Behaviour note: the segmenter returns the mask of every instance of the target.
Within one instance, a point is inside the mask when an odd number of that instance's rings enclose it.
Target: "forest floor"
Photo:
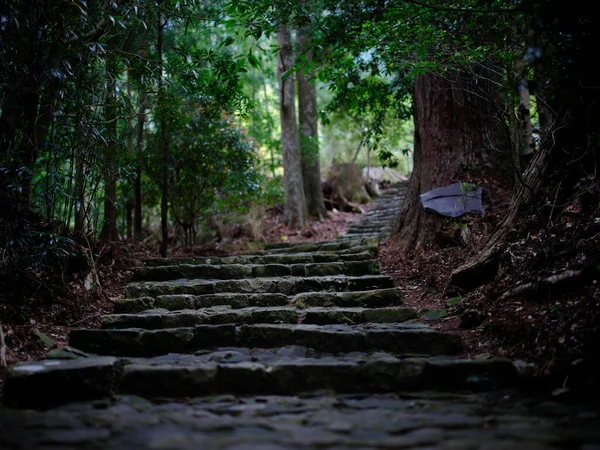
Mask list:
[[[573,280],[542,292],[538,289],[525,295],[501,296],[516,286],[577,270],[600,253],[600,218],[600,211],[586,220],[576,215],[558,217],[551,228],[533,217],[511,233],[498,278],[468,293],[455,291],[450,284],[451,272],[479,250],[506,208],[506,201],[498,198],[494,205],[486,204],[487,216],[466,218],[462,221],[473,231],[468,243],[453,242],[422,250],[417,255],[401,256],[394,241],[383,241],[380,251],[382,272],[391,276],[405,292],[407,305],[417,308],[434,328],[461,335],[465,343],[465,356],[483,358],[498,356],[535,363],[537,372],[546,382],[545,389],[566,400],[599,392],[597,362],[600,352],[597,339],[600,334],[600,284],[591,278]],[[121,296],[124,285],[130,279],[132,267],[157,254],[156,245],[125,240],[116,244],[100,244],[93,250],[96,256],[92,271],[73,276],[61,294],[45,301],[26,299],[18,303],[0,302],[0,313],[8,364],[42,358],[50,347],[66,345],[66,335],[71,328],[98,327],[100,316],[112,312],[112,301]],[[360,220],[361,214],[333,212],[323,222],[313,222],[302,232],[288,230],[283,224],[281,209],[271,209],[266,213],[262,232],[263,242],[325,241],[344,234],[351,222]],[[219,242],[191,249],[174,248],[169,256],[236,254],[256,247],[248,230],[237,231]],[[38,330],[50,338],[51,342],[39,337]],[[2,373],[0,373],[0,396],[2,391]],[[362,205],[361,209],[366,212],[370,205]]]

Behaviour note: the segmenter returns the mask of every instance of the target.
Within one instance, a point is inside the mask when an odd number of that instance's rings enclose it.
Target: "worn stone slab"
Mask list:
[[[287,295],[294,295],[302,292],[313,291],[359,291],[377,289],[384,289],[393,287],[393,281],[390,277],[382,275],[366,275],[357,277],[343,276],[313,277],[261,278],[234,280],[189,280],[185,279],[166,282],[142,282],[129,284],[125,289],[125,293],[128,298],[149,297],[156,297],[164,295],[188,294],[195,295],[222,293],[279,293]]]
[[[488,394],[472,395],[464,393],[446,392],[441,395],[429,392],[404,392],[399,394],[381,393],[370,395],[339,394],[235,396],[231,395],[205,396],[189,400],[153,403],[138,396],[117,396],[113,401],[89,402],[57,408],[41,412],[0,409],[0,447],[17,450],[74,449],[122,450],[139,449],[253,449],[270,450],[286,448],[299,449],[391,449],[530,450],[555,449],[594,450],[600,442],[600,421],[595,410],[580,405],[571,405],[504,391],[493,391]]]
[[[123,299],[115,301],[115,313],[120,314],[130,313],[131,314],[149,310],[155,308],[162,308],[171,311],[190,309],[213,308],[219,306],[227,306],[234,309],[252,306],[286,306],[288,303],[288,296],[284,294],[273,294],[267,293],[255,294],[223,293],[219,294],[200,295],[198,296],[187,294],[169,295],[159,296],[155,299],[151,297],[143,297],[139,299]]]
[[[88,352],[102,355],[121,356],[151,356],[169,353],[188,353],[203,348],[211,348],[221,346],[230,346],[236,344],[236,328],[234,324],[224,325],[199,325],[195,327],[161,329],[157,330],[147,330],[136,328],[112,330],[102,329],[90,329],[72,330],[68,335],[69,345]]]
[[[143,396],[177,397],[194,396],[216,393],[217,379],[217,363],[209,363],[190,366],[172,365],[164,364],[160,365],[137,363],[125,365],[121,383],[118,391],[123,394],[133,394]]]
[[[305,310],[305,314],[302,323],[307,324],[348,324],[371,323],[399,323],[418,318],[418,314],[413,308],[378,308],[374,309],[362,308],[310,308]]]
[[[285,307],[251,307],[239,309],[217,308],[205,308],[197,310],[184,310],[172,312],[157,312],[137,314],[119,314],[105,315],[101,317],[102,328],[107,329],[141,328],[146,329],[179,328],[206,324],[224,324],[229,323],[242,324],[265,323],[288,323],[293,324],[298,322],[298,313],[295,308]]]
[[[379,265],[377,260],[317,263],[301,264],[265,264],[261,265],[249,264],[193,265],[185,264],[176,266],[170,265],[134,269],[134,281],[164,281],[175,280],[183,278],[192,279],[229,280],[256,277],[282,277],[291,276],[304,277],[344,275],[357,276],[369,274],[379,274]]]
[[[237,341],[238,345],[252,347],[276,347],[288,345],[298,345],[314,349],[319,352],[336,353],[354,351],[375,351],[380,350],[398,354],[417,354],[440,355],[445,354],[450,355],[459,353],[462,349],[461,341],[458,336],[440,333],[422,325],[412,325],[396,324],[387,326],[361,325],[274,325],[244,325],[239,329]]]
[[[22,363],[12,366],[9,370],[4,390],[3,403],[8,406],[25,408],[32,407],[47,407],[63,403],[88,400],[108,396],[115,392],[122,368],[122,364],[116,358],[108,357],[95,357],[67,360],[50,360],[27,363]]]
[[[397,354],[426,354],[430,355],[455,354],[461,351],[461,342],[458,336],[437,332],[421,324],[357,325],[254,324],[236,327],[233,323],[222,325],[200,325],[193,327],[147,330],[138,328],[120,329],[72,330],[69,335],[69,345],[90,353],[115,356],[151,356],[169,353],[190,353],[198,350],[224,346],[256,347],[269,348],[296,345],[314,349],[318,352],[336,353],[355,351],[385,351]]]
[[[261,254],[257,255],[247,254],[225,257],[174,258],[152,258],[146,260],[146,267],[174,266],[187,265],[200,265],[255,264],[259,265],[270,264],[303,264],[348,261],[355,261],[371,259],[377,255],[378,249],[377,245],[357,245],[343,250],[335,251],[304,252],[288,254],[284,253],[276,254]]]
[[[399,306],[403,304],[403,294],[401,288],[386,288],[388,289],[368,290],[353,292],[306,292],[298,294],[291,300],[291,305],[301,308],[306,307],[330,307],[334,306],[345,307],[365,307],[372,308],[394,306]]]
[[[485,361],[455,359],[447,357],[431,358],[399,358],[387,353],[360,354],[348,353],[337,356],[306,357],[301,355],[294,358],[278,357],[261,358],[259,350],[241,360],[228,359],[227,354],[239,354],[234,347],[231,351],[219,351],[199,356],[172,354],[167,357],[121,359],[102,357],[93,357],[76,365],[71,362],[45,361],[23,364],[12,368],[6,387],[11,389],[8,399],[17,407],[44,407],[69,402],[72,398],[71,388],[85,387],[86,399],[105,398],[109,395],[130,394],[151,398],[172,398],[224,394],[274,395],[293,394],[326,390],[341,393],[368,392],[395,392],[402,389],[431,389],[454,390],[469,387],[492,389],[519,385],[514,365],[510,361],[498,359]],[[65,391],[49,390],[47,382],[57,382]]]
[[[350,250],[354,247],[369,245],[377,245],[377,239],[365,238],[358,236],[349,240],[345,240],[339,239],[335,241],[321,242],[306,243],[274,244],[268,245],[264,248],[269,254],[292,253],[321,252],[325,251],[329,252],[333,251],[337,252],[346,250]]]
[[[484,360],[455,360],[448,358],[434,358],[426,360],[423,375],[423,383],[429,386],[434,386],[442,388],[450,386],[465,389],[489,389],[501,385],[506,385],[515,384],[519,376],[517,368],[510,360],[502,358],[495,358]]]

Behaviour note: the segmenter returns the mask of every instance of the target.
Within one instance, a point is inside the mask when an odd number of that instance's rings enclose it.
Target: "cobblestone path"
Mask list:
[[[600,449],[600,422],[597,411],[527,397],[518,389],[536,382],[527,377],[527,366],[500,359],[468,360],[457,358],[462,346],[458,336],[437,332],[419,322],[417,312],[402,305],[402,294],[389,277],[380,274],[377,258],[378,239],[386,235],[401,204],[404,185],[389,190],[344,238],[330,242],[270,245],[262,252],[240,256],[181,259],[152,259],[135,271],[135,281],[126,287],[126,298],[116,302],[114,314],[102,317],[102,329],[73,330],[69,337],[70,347],[50,352],[47,360],[12,366],[5,388],[4,408],[0,408],[0,449],[200,449],[354,448],[485,449]]]

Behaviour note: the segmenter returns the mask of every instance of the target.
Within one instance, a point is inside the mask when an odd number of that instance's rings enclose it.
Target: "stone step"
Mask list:
[[[339,262],[368,260],[377,256],[378,247],[374,246],[360,246],[348,249],[337,252],[323,252],[280,254],[272,255],[268,254],[254,255],[243,255],[224,257],[173,258],[151,258],[146,260],[146,267],[154,267],[174,265],[196,265],[209,264],[213,265],[238,264],[299,264]]]
[[[227,306],[231,308],[244,308],[254,306],[270,307],[283,306],[287,306],[289,302],[289,297],[284,294],[261,293],[257,294],[235,293],[223,293],[219,294],[196,295],[184,294],[162,295],[155,298],[151,297],[145,297],[115,300],[115,313],[120,314],[132,314],[154,309],[163,309],[171,311],[190,309],[195,309],[208,308],[220,306]]]
[[[379,260],[372,260],[325,263],[295,264],[223,264],[219,265],[207,264],[200,264],[196,265],[186,264],[136,268],[134,272],[133,281],[163,281],[176,280],[181,278],[196,279],[226,280],[263,277],[307,277],[341,275],[358,276],[366,274],[379,274]]]
[[[156,330],[147,330],[135,328],[113,330],[103,329],[86,329],[72,330],[69,334],[69,345],[86,352],[102,355],[117,356],[153,356],[170,353],[193,353],[199,350],[228,346],[272,348],[290,345],[298,345],[311,348],[318,352],[335,353],[358,351],[384,351],[401,354],[453,355],[461,351],[462,345],[459,336],[437,332],[421,323],[405,324],[324,325],[284,324],[266,324],[237,326],[233,324],[215,325],[198,325],[194,327],[172,328]]]
[[[265,251],[270,254],[310,252],[334,252],[351,249],[358,246],[375,245],[379,242],[375,239],[357,237],[352,239],[352,241],[343,241],[339,239],[334,241],[314,242],[284,243],[272,244],[268,244],[265,247]]]
[[[126,313],[131,314],[153,309],[165,309],[170,311],[206,308],[226,305],[234,309],[255,306],[267,307],[272,306],[286,306],[290,305],[299,308],[304,308],[313,306],[322,307],[362,307],[375,308],[399,306],[403,304],[402,299],[403,295],[400,288],[390,288],[370,291],[342,292],[306,292],[298,294],[291,298],[284,294],[263,293],[259,294],[231,293],[200,295],[181,294],[163,295],[156,297],[145,297],[125,299],[120,299],[115,302],[115,313],[120,314]]]
[[[220,307],[222,308],[204,308],[196,310],[182,310],[173,312],[163,311],[149,312],[141,314],[117,314],[105,315],[101,317],[102,328],[107,329],[139,328],[146,329],[180,328],[206,324],[214,325],[231,323],[240,324],[257,324],[261,323],[274,324],[333,324],[390,323],[398,323],[415,319],[419,316],[413,308],[319,308],[299,309],[291,307],[254,307],[235,309]]]
[[[71,402],[109,398],[119,395],[134,395],[147,398],[177,398],[224,394],[237,395],[252,394],[256,395],[299,394],[325,390],[340,393],[376,393],[433,389],[454,391],[464,389],[476,390],[516,386],[520,380],[518,371],[510,361],[503,359],[475,360],[447,358],[397,357],[383,352],[372,354],[346,354],[336,358],[329,356],[311,357],[307,349],[299,347],[287,347],[275,352],[259,349],[249,353],[246,349],[230,348],[196,356],[174,354],[156,358],[133,358],[95,357],[72,360],[48,360],[17,364],[10,369],[7,378],[4,399],[6,406],[25,408],[47,408]]]
[[[371,290],[352,292],[306,292],[295,295],[290,303],[292,306],[301,307],[358,307],[377,308],[402,305],[403,294],[401,289],[397,288],[390,288],[386,289]]]
[[[302,292],[329,291],[341,292],[350,291],[361,291],[394,287],[392,278],[382,275],[366,275],[357,277],[339,276],[310,277],[260,278],[229,280],[189,280],[185,279],[163,282],[140,282],[126,285],[125,292],[127,298],[150,297],[156,297],[161,295],[184,294],[196,295],[226,293],[281,293],[287,295],[294,295]]]
[[[349,240],[354,239],[355,236],[360,236],[361,238],[370,239],[381,239],[387,236],[388,233],[383,232],[385,233],[366,233],[346,235],[340,237],[340,240]]]

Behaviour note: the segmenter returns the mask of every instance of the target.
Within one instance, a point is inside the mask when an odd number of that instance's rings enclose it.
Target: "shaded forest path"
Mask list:
[[[116,301],[115,314],[102,317],[102,329],[73,330],[69,337],[70,348],[50,353],[53,359],[16,365],[9,371],[4,400],[9,409],[0,409],[0,448],[156,449],[387,448],[483,449],[534,449],[561,448],[591,450],[600,444],[600,423],[596,412],[524,396],[515,389],[531,384],[523,365],[500,359],[470,360],[454,357],[462,351],[458,336],[438,332],[419,322],[416,310],[402,306],[402,292],[387,275],[380,275],[377,257],[379,239],[387,234],[401,203],[404,186],[397,186],[381,197],[347,235],[337,241],[270,245],[264,251],[237,256],[182,259],[152,259],[135,271],[135,281],[126,287],[126,299]]]

